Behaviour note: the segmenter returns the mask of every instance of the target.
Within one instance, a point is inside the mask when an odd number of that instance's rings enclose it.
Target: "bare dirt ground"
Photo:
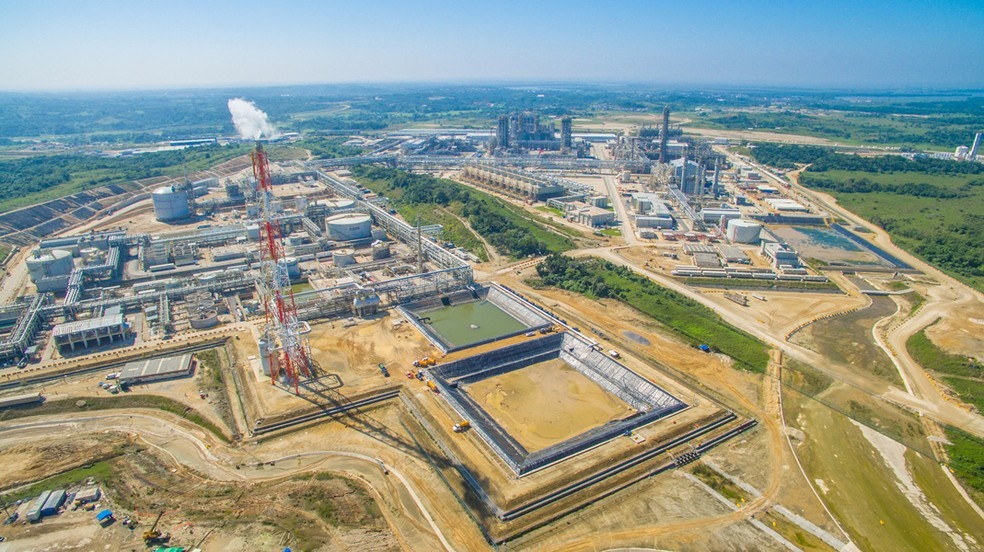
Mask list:
[[[763,131],[743,131],[716,129],[699,128],[688,126],[684,130],[689,134],[695,134],[703,136],[720,137],[726,138],[737,141],[758,141],[810,145],[837,145],[828,139],[824,138],[797,135]]]
[[[532,452],[571,438],[587,430],[624,417],[636,411],[609,393],[558,358],[467,385],[466,389],[508,432],[528,450]]]

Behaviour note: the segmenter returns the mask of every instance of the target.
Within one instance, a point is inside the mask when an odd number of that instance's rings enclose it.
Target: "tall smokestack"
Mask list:
[[[663,123],[661,135],[659,162],[662,164],[668,162],[667,150],[668,132],[670,110],[669,106],[665,106],[663,112]]]

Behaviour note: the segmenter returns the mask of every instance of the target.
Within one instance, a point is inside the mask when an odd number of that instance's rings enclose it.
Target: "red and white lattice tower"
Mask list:
[[[266,313],[266,323],[265,336],[271,377],[274,384],[279,380],[294,388],[295,393],[299,393],[299,382],[302,376],[307,377],[311,376],[310,349],[301,331],[306,326],[299,322],[293,297],[287,265],[284,261],[284,253],[279,222],[273,211],[273,192],[268,157],[261,144],[257,141],[255,150],[251,154],[254,175],[256,182],[256,197],[262,212],[260,240],[261,244],[261,270],[256,282]]]

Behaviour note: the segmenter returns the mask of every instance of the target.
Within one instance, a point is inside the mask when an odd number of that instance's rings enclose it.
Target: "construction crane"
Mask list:
[[[160,511],[151,528],[144,532],[143,536],[143,540],[148,544],[165,541],[169,539],[170,535],[164,535],[156,529],[163,514],[164,510]]]
[[[272,383],[276,384],[279,380],[294,388],[295,394],[299,394],[299,383],[301,376],[310,377],[310,347],[301,331],[303,325],[299,322],[291,286],[288,266],[285,261],[280,225],[273,211],[273,189],[268,157],[261,144],[257,140],[255,150],[251,153],[253,172],[256,182],[256,198],[262,211],[261,234],[261,269],[255,283],[265,307],[266,319],[265,335]]]

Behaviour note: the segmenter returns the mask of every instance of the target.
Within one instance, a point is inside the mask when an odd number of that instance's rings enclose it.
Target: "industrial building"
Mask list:
[[[462,178],[499,192],[526,199],[541,201],[566,195],[567,190],[563,184],[558,182],[549,180],[523,171],[501,168],[486,164],[464,166],[462,170]]]
[[[497,143],[499,148],[503,150],[517,150],[532,149],[556,151],[563,147],[563,138],[556,138],[556,130],[553,123],[542,123],[539,114],[527,111],[499,117],[497,125]],[[569,126],[568,127],[568,141],[570,141]]]
[[[125,322],[123,314],[113,314],[80,321],[68,322],[55,326],[52,331],[52,335],[55,345],[64,351],[66,349],[73,351],[115,343],[121,343],[129,337],[129,329]]]
[[[118,378],[130,384],[144,383],[189,376],[193,374],[196,364],[191,353],[174,357],[160,357],[127,363],[119,373]]]
[[[775,268],[789,266],[794,268],[799,267],[799,260],[798,253],[788,245],[783,243],[763,241],[762,244],[761,253],[770,260]]]
[[[577,207],[571,210],[566,213],[568,219],[581,224],[592,227],[598,227],[607,226],[615,221],[615,215],[613,211],[585,204],[583,207]]]

